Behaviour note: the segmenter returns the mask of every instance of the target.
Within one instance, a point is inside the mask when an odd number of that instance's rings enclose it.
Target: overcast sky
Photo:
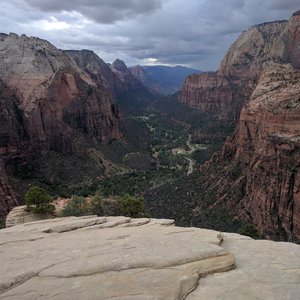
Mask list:
[[[14,32],[20,34],[24,33],[29,36],[35,36],[46,39],[58,47],[65,49],[93,49],[104,61],[111,62],[117,58],[124,60],[128,66],[139,64],[143,65],[150,64],[184,65],[193,67],[203,70],[216,70],[227,49],[242,31],[255,24],[270,21],[288,19],[293,12],[300,9],[300,0],[71,0],[0,0],[1,9],[0,22],[0,31],[5,33]]]

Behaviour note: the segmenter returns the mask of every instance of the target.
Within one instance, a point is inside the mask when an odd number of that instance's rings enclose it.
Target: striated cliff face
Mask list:
[[[234,44],[230,47],[221,63],[218,71],[214,73],[205,73],[197,75],[192,75],[187,78],[179,95],[179,101],[180,101],[203,112],[207,112],[216,116],[220,119],[227,120],[237,120],[243,103],[248,99],[255,87],[263,69],[269,62],[273,60],[273,56],[270,51],[277,42],[279,35],[286,29],[287,21],[280,21],[278,22],[266,23],[252,27],[247,31],[243,32]]]
[[[0,34],[0,50],[1,54],[0,67],[0,105],[1,111],[0,126],[0,159],[5,164],[11,160],[18,158],[25,163],[28,156],[45,153],[51,150],[63,153],[71,153],[77,151],[79,146],[77,141],[82,137],[87,138],[94,143],[107,143],[114,139],[119,139],[121,135],[119,128],[119,111],[111,93],[102,83],[93,78],[63,52],[45,40],[13,34],[8,35]],[[1,199],[1,206],[3,211],[7,211],[6,201]],[[11,192],[2,192],[10,197]],[[4,172],[3,179],[7,182]]]
[[[80,133],[87,134],[97,142],[104,143],[120,137],[118,125],[118,113],[111,95],[103,85],[98,84],[87,74],[76,65],[68,56],[46,41],[35,38],[29,38],[23,35],[19,37],[13,33],[8,36],[2,35],[0,45],[1,52],[3,57],[0,64],[1,79],[14,91],[19,100],[19,109],[23,111],[24,124],[29,136],[29,143],[32,148],[46,151],[53,150],[64,152],[72,151],[77,146],[73,143],[72,135]]]
[[[292,64],[294,68],[299,69],[300,67],[300,15],[299,10],[293,14],[283,32],[272,50],[272,53],[275,57],[277,61],[282,62],[287,62]]]
[[[236,209],[238,213],[254,222],[263,235],[271,237],[280,234],[284,238],[300,238],[300,125],[300,72],[296,70],[290,65],[281,65],[275,64],[270,66],[263,72],[259,82],[250,99],[243,108],[236,132],[233,137],[228,139],[218,160],[227,164],[239,164],[243,171],[236,181],[243,179],[245,183],[243,196],[228,204]]]
[[[238,41],[229,49],[218,72],[188,77],[185,90],[189,104],[209,112],[216,111],[221,118],[229,115],[224,114],[228,108],[220,106],[225,100],[232,110],[231,102],[236,104],[236,95],[244,95],[246,100],[245,88],[231,89],[234,75],[237,74],[235,83],[241,80],[251,93],[242,107],[235,134],[228,138],[221,152],[213,155],[212,159],[202,166],[199,173],[152,191],[146,197],[146,207],[153,216],[175,218],[179,224],[239,230],[240,221],[254,224],[262,236],[279,240],[300,241],[300,235],[300,77],[298,47],[300,40],[300,12],[294,14],[288,22],[265,24],[253,27],[247,32],[242,34]],[[245,70],[242,58],[249,59],[242,53],[246,53],[245,47],[252,51],[251,62]],[[254,37],[260,46],[255,50],[251,49],[247,35]],[[261,48],[260,60],[253,59],[253,55],[260,52]],[[204,101],[196,101],[197,97]],[[276,32],[282,33],[276,37]],[[274,41],[269,38],[273,35]],[[236,111],[235,116],[239,115]]]

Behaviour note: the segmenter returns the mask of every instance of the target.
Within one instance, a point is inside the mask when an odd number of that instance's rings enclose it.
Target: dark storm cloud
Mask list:
[[[25,0],[28,4],[43,11],[47,12],[72,11],[76,11],[81,13],[87,17],[91,18],[98,22],[106,24],[136,16],[136,15],[145,14],[151,12],[160,7],[160,0],[91,0],[74,0],[70,1],[54,0]]]
[[[118,57],[126,61],[128,65],[149,63],[156,61],[161,64],[185,64],[205,70],[215,70],[230,45],[243,30],[247,30],[250,26],[269,21],[288,19],[293,12],[300,9],[300,0],[294,0],[159,0],[75,0],[71,1],[51,0],[0,0],[3,12],[0,18],[0,28],[5,32],[25,33],[47,39],[60,48],[80,49],[85,48],[93,50],[106,61],[111,61]]]

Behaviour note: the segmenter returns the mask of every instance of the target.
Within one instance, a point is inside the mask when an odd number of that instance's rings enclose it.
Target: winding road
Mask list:
[[[194,167],[195,161],[186,156],[191,154],[199,148],[191,144],[192,135],[190,133],[188,136],[188,139],[186,143],[187,147],[191,150],[187,150],[183,148],[176,148],[172,149],[172,154],[175,155],[183,155],[184,157],[189,163],[187,174],[188,175],[189,175],[194,172]]]

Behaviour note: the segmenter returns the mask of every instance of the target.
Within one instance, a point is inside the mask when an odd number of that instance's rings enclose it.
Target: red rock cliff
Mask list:
[[[226,182],[230,182],[229,186],[236,186],[242,179],[245,183],[245,189],[242,197],[231,198],[227,204],[230,208],[234,210],[245,219],[253,221],[263,235],[273,237],[278,235],[282,238],[289,239],[295,237],[300,240],[300,103],[300,72],[289,65],[282,65],[274,64],[264,71],[256,88],[247,104],[243,107],[236,132],[233,137],[229,138],[223,148],[221,155],[215,157],[210,168],[216,163],[225,164],[224,168],[231,165],[239,165],[242,170],[241,175],[233,182],[227,178],[223,178],[223,184],[220,188],[220,196],[224,191],[222,187],[226,186]]]
[[[212,160],[203,167],[203,171],[210,175],[215,174],[216,166],[221,165],[224,171],[236,166],[242,171],[235,178],[230,178],[221,174],[216,175],[222,184],[218,184],[216,196],[216,205],[227,203],[227,207],[236,213],[245,220],[253,222],[264,236],[271,237],[276,237],[280,239],[300,240],[300,89],[299,51],[300,35],[300,14],[296,13],[291,18],[282,33],[274,42],[274,48],[269,49],[274,61],[263,65],[259,80],[253,92],[242,109],[235,134],[227,140],[220,155],[215,155]],[[213,183],[208,179],[207,183],[209,187]],[[229,191],[236,190],[235,194]]]
[[[275,22],[252,27],[249,31],[243,33],[228,51],[217,73],[209,73],[188,77],[184,88],[181,92],[181,101],[204,112],[214,113],[220,118],[239,117],[235,133],[228,138],[220,152],[214,154],[210,161],[202,166],[199,174],[195,174],[184,180],[184,187],[179,186],[178,191],[171,185],[166,187],[167,196],[162,187],[153,193],[156,202],[153,210],[158,214],[165,208],[169,213],[162,217],[175,217],[178,221],[199,226],[207,226],[207,220],[215,216],[217,220],[214,226],[227,225],[221,218],[228,216],[233,227],[238,220],[254,224],[262,236],[281,240],[300,241],[300,68],[299,64],[300,22],[300,13],[296,12],[288,22]],[[235,109],[240,105],[241,110],[240,114]],[[188,218],[181,212],[188,212]]]
[[[70,151],[76,147],[72,140],[72,135],[85,134],[89,136],[99,143],[104,143],[120,137],[118,118],[118,110],[109,91],[102,85],[94,80],[82,70],[65,54],[46,41],[35,38],[10,34],[9,36],[1,35],[0,46],[3,59],[0,64],[1,78],[19,99],[18,107],[23,113],[24,123],[29,135],[30,145],[34,148],[42,149],[46,151],[51,149],[63,152]]]
[[[100,82],[94,79],[63,52],[46,41],[36,38],[29,38],[24,35],[20,36],[13,34],[8,35],[0,34],[0,45],[1,56],[0,65],[0,94],[1,100],[0,104],[1,112],[0,125],[0,158],[4,163],[16,157],[21,157],[26,160],[26,156],[30,153],[46,153],[50,150],[61,152],[76,152],[80,146],[77,141],[82,138],[86,138],[91,142],[98,144],[107,143],[114,139],[119,139],[121,135],[119,128],[119,110],[110,91]],[[6,178],[4,174],[1,180]]]
[[[251,27],[249,30],[242,33],[235,43],[230,47],[221,63],[219,70],[216,72],[204,73],[197,75],[192,75],[187,78],[179,95],[179,101],[183,102],[192,107],[216,116],[220,119],[227,120],[237,120],[243,103],[249,98],[256,85],[263,68],[272,58],[270,50],[286,27],[287,21],[281,21],[279,22],[267,23]]]

